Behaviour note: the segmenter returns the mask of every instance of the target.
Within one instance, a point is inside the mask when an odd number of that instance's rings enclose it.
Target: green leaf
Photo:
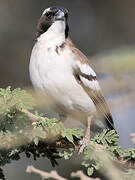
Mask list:
[[[89,167],[87,170],[88,177],[89,176],[91,176],[93,174],[94,170],[94,168],[93,167]]]
[[[64,137],[66,137],[72,144],[74,139],[72,138],[75,137],[79,139],[82,139],[80,138],[84,135],[84,131],[81,129],[75,129],[77,128],[68,129],[70,128],[66,129],[64,128],[61,133],[62,137],[66,138]]]
[[[65,160],[69,159],[73,154],[74,149],[73,148],[69,148],[69,149],[62,151],[59,152],[59,156],[62,157],[64,157]]]
[[[39,140],[38,136],[37,138],[36,136],[33,141],[34,141],[35,145],[38,146]]]
[[[84,161],[80,164],[87,168],[87,166],[88,168],[90,164],[85,161]]]
[[[67,134],[66,137],[68,140],[69,141],[73,143],[73,138],[72,134]]]

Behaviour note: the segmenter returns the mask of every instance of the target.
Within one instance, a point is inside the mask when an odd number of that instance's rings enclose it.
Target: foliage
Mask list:
[[[42,117],[43,115],[33,111],[34,109],[35,106],[33,98],[24,90],[19,89],[11,90],[11,87],[4,89],[0,89],[0,116],[1,120],[0,125],[0,165],[1,167],[8,163],[10,163],[14,160],[20,160],[20,153],[24,152],[28,158],[32,155],[35,160],[40,157],[47,157],[51,162],[53,166],[58,165],[57,159],[62,158],[68,159],[74,154],[76,143],[79,147],[79,141],[84,135],[83,129],[71,128],[65,128],[63,123],[54,118],[50,119]],[[127,150],[123,151],[118,145],[118,136],[115,131],[111,131],[103,130],[103,133],[97,133],[91,141],[91,144],[87,146],[83,153],[83,160],[81,164],[86,168],[89,176],[91,176],[95,170],[101,170],[104,165],[104,163],[100,157],[100,154],[103,152],[109,160],[117,160],[121,158],[125,161],[135,161],[135,148],[131,148]],[[20,109],[31,110],[37,118],[36,122],[32,122],[30,118]],[[66,146],[62,148],[55,147],[57,142],[57,147],[61,142]],[[1,169],[0,173],[1,179],[5,179]],[[66,144],[71,145],[67,148]],[[129,178],[128,175],[123,177]]]
[[[125,150],[123,155],[125,159],[130,160],[135,160],[135,148],[130,148],[126,150]]]
[[[119,158],[123,153],[121,149],[117,144],[118,139],[118,135],[116,134],[114,130],[107,132],[107,130],[103,130],[103,132],[101,133],[97,133],[93,139],[92,140],[93,143],[91,145],[87,146],[86,150],[84,152],[84,159],[82,163],[82,165],[86,167],[87,168],[87,172],[90,177],[93,174],[94,170],[99,170],[102,166],[103,168],[103,164],[98,155],[101,151],[105,151],[103,152],[107,154],[105,155],[109,155],[110,154],[109,158],[113,159],[112,160],[116,159],[116,155],[119,155]],[[102,145],[103,146],[98,146],[98,145]]]
[[[28,119],[28,117],[24,114],[21,113],[17,110],[23,108],[23,109],[32,110],[34,106],[34,101],[31,95],[30,95],[24,90],[20,90],[22,89],[18,88],[12,91],[11,88],[12,87],[8,87],[5,89],[0,88],[0,115],[1,121],[0,126],[0,130],[5,131],[10,128],[10,130],[13,128],[12,125],[16,125],[14,127],[14,129],[19,129],[17,128],[21,125],[27,125]]]
[[[106,151],[110,153],[112,158],[114,159],[116,156],[121,157],[119,156],[123,156],[123,152],[120,146],[118,146],[118,136],[119,138],[118,134],[116,134],[115,130],[112,130],[108,132],[107,130],[103,130],[103,132],[101,133],[97,133],[93,139],[93,143],[94,141],[95,143],[103,145]]]
[[[68,148],[70,149],[67,149],[59,151],[59,155],[60,157],[64,157],[65,160],[70,159],[70,158],[73,154],[74,150],[73,148]]]
[[[114,161],[122,158],[123,161],[128,161],[132,160],[132,164],[133,163],[135,162],[135,148],[130,148],[126,150],[122,151],[121,147],[119,146],[118,145],[118,136],[115,132],[114,130],[108,132],[107,130],[103,130],[103,132],[101,133],[97,133],[93,139],[92,140],[92,144],[89,145],[84,152],[84,159],[82,163],[83,166],[87,168],[87,172],[90,177],[92,175],[94,171],[104,169],[102,168],[106,168],[105,165],[105,163],[101,157],[101,156],[105,156],[108,157],[109,161],[112,162],[109,160],[114,160]],[[122,176],[123,180],[135,178],[135,176],[134,171],[131,171],[126,174],[126,173]]]

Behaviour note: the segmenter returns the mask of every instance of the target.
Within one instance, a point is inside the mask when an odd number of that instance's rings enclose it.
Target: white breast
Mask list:
[[[95,107],[92,101],[88,95],[87,95],[83,89],[77,82],[74,77],[72,70],[75,65],[75,63],[73,59],[73,55],[69,48],[64,49],[59,55],[54,48],[48,48],[41,46],[38,42],[34,47],[32,53],[30,63],[30,74],[31,80],[35,88],[39,89],[52,96],[56,99],[56,101],[68,109],[68,110],[77,111],[91,112],[95,111]]]

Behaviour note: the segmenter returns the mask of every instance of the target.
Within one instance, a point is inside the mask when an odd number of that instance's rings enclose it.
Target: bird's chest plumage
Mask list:
[[[93,108],[93,104],[92,102],[88,96],[82,88],[77,82],[73,74],[73,70],[75,66],[74,55],[71,50],[67,47],[61,50],[62,49],[50,48],[46,48],[43,46],[39,46],[37,43],[33,49],[30,62],[30,75],[32,82],[35,87],[36,88],[41,90],[48,95],[50,95],[50,97],[54,97],[58,104],[62,104],[64,108],[65,107],[70,110],[77,110],[88,111],[92,110],[91,105]]]
[[[72,59],[70,60],[68,56],[69,56],[69,51],[68,49],[62,52],[57,52],[59,51],[55,48],[48,48],[40,46],[39,47],[38,45],[34,47],[31,58],[30,67],[30,73],[32,81],[37,88],[42,88],[45,92],[45,90],[50,92],[48,93],[51,93],[51,89],[53,89],[53,93],[57,91],[59,88],[59,91],[63,89],[66,86],[64,85],[68,86],[68,82],[65,81],[65,79],[70,79],[72,75]],[[38,82],[39,80],[39,84]]]

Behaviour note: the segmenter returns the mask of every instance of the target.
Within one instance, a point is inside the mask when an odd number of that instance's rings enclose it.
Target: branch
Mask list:
[[[27,173],[34,173],[38,174],[45,179],[52,178],[58,180],[68,180],[64,178],[58,175],[59,174],[55,171],[51,171],[50,173],[43,171],[40,170],[35,168],[32,166],[28,166],[26,170]],[[81,180],[100,180],[99,178],[95,178],[97,179],[89,177],[85,175],[82,171],[77,171],[76,173],[72,172],[71,175],[71,177],[75,178],[73,177],[79,177],[80,179]]]
[[[71,173],[71,177],[79,177],[80,179],[81,180],[101,180],[99,178],[95,178],[97,179],[89,177],[85,175],[82,171],[76,171],[78,172],[73,172]]]
[[[60,136],[47,138],[46,139],[42,139],[42,142],[46,144],[48,148],[63,148],[67,149],[70,148],[74,148],[76,152],[77,151],[80,149],[80,145],[78,141],[79,140],[74,140],[74,143],[69,142],[68,140]],[[121,166],[124,166],[129,169],[129,168],[133,168],[134,170],[135,166],[135,163],[129,160],[126,160],[122,157],[117,157],[117,160],[113,161],[117,164]],[[17,109],[20,111],[26,114],[32,121],[33,122],[37,122],[39,118],[39,117],[33,114],[27,110],[23,109]],[[100,144],[96,144],[96,149],[99,150],[104,150],[105,147],[104,146]],[[134,143],[135,143],[135,134],[134,132],[131,136]],[[44,148],[43,145],[40,147],[37,148],[42,149]],[[44,120],[46,119],[44,117],[40,117]],[[91,144],[93,144],[92,140],[90,143]]]
[[[32,122],[37,122],[39,118],[38,116],[37,116],[25,109],[21,109],[17,108],[17,110],[21,112],[26,114]],[[39,117],[43,120],[45,120],[45,118],[43,117]]]
[[[135,133],[132,133],[130,136],[133,143],[135,144]]]
[[[55,171],[51,171],[50,173],[45,172],[35,168],[32,166],[28,166],[26,170],[27,173],[34,173],[38,174],[45,179],[52,178],[58,180],[68,180],[64,178],[58,175],[59,174]]]

